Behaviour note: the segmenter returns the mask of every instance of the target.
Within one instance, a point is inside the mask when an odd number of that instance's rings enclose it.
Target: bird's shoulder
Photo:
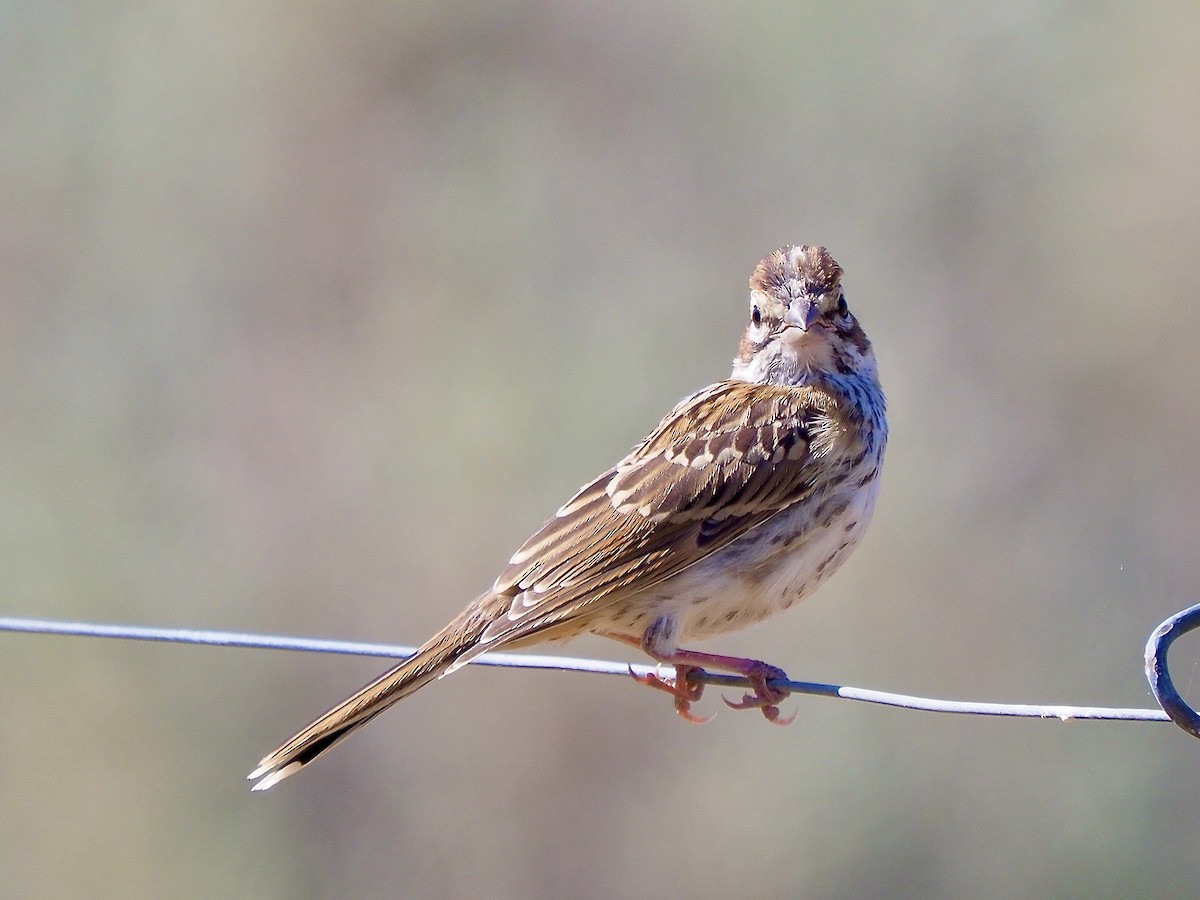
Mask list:
[[[786,452],[813,427],[838,419],[839,401],[832,392],[813,385],[791,386],[757,384],[738,380],[726,380],[712,384],[683,399],[663,419],[614,469],[619,474],[659,455],[676,464],[700,468],[712,461],[757,463],[782,450]]]

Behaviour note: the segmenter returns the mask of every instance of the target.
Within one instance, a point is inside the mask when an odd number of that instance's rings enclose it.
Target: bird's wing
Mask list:
[[[682,401],[623,461],[580,490],[515,553],[493,586],[492,599],[509,598],[508,611],[491,622],[479,641],[478,652],[558,626],[667,579],[723,547],[808,495],[825,480],[831,464],[824,453],[832,445],[830,431],[840,427],[836,401],[821,389],[758,385],[724,380]]]

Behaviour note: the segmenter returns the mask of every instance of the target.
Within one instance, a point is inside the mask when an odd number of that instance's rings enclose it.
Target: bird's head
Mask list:
[[[763,257],[750,279],[749,319],[733,367],[732,378],[762,384],[801,384],[821,375],[874,375],[875,362],[871,344],[849,308],[841,284],[842,269],[822,246],[786,246]]]

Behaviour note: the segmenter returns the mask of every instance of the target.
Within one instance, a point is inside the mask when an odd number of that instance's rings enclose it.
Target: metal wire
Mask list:
[[[1164,709],[1085,707],[1065,705],[1009,704],[931,699],[839,685],[787,680],[771,681],[771,686],[793,693],[824,696],[923,711],[961,714],[1069,720],[1084,719],[1139,721],[1173,721],[1200,738],[1200,717],[1177,695],[1166,667],[1166,650],[1177,637],[1200,624],[1200,604],[1167,620],[1154,632],[1147,647],[1147,671],[1153,691]],[[0,617],[0,631],[91,637],[230,647],[284,650],[404,659],[416,652],[411,646],[267,635],[225,631],[153,627],[6,617]],[[568,657],[490,652],[474,660],[472,664],[627,676],[648,674],[671,668]],[[697,672],[695,677],[707,684],[731,687],[750,687],[746,677],[712,672]]]

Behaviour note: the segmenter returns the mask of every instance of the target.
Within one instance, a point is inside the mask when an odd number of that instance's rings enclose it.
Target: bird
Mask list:
[[[789,244],[762,257],[751,275],[747,319],[730,376],[684,398],[617,464],[581,488],[513,554],[491,587],[405,660],[306,726],[262,759],[249,778],[255,791],[266,790],[295,773],[396,702],[487,652],[594,634],[635,646],[658,663],[673,666],[673,677],[654,674],[633,677],[673,696],[675,710],[687,720],[705,721],[690,711],[702,692],[701,669],[712,668],[744,676],[753,690],[730,707],[759,709],[770,722],[784,724],[778,705],[787,692],[776,684],[787,674],[763,661],[685,649],[685,645],[739,629],[781,612],[808,596],[844,562],[866,531],[874,509],[888,433],[886,407],[871,343],[849,307],[842,285],[843,270],[823,246]]]

